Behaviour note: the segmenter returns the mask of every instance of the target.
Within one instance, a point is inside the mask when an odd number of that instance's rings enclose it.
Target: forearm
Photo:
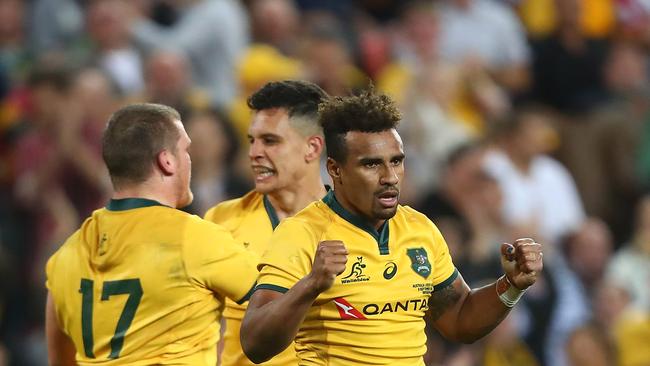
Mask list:
[[[256,299],[252,299],[243,321],[241,329],[241,342],[244,352],[250,360],[256,363],[266,361],[281,352],[289,346],[295,337],[301,324],[318,293],[313,290],[309,275],[295,284],[289,291],[275,299],[257,308],[251,308]]]
[[[536,282],[537,273],[543,269],[541,245],[530,238],[517,239],[513,245],[504,242],[501,247],[501,262],[506,274],[499,278],[496,282],[481,288],[471,290],[460,275],[448,286],[435,290],[429,299],[430,317],[435,323],[436,328],[447,338],[466,343],[471,343],[483,337],[496,328],[522,296],[525,290]]]
[[[478,289],[473,289],[465,298],[458,314],[456,340],[466,343],[470,343],[478,340],[492,331],[507,315],[511,308],[507,307],[499,298],[497,294],[496,282]]]

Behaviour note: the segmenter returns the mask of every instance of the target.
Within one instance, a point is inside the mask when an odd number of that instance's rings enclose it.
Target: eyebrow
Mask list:
[[[379,157],[363,157],[358,160],[359,165],[374,164],[381,165],[384,163],[384,159]]]
[[[384,159],[380,157],[374,157],[370,156],[372,157],[363,157],[359,159],[359,163],[361,164],[376,163],[381,163],[385,160]],[[405,159],[405,154],[399,154],[390,157],[389,161],[391,161],[395,159],[401,159],[401,160]]]
[[[264,133],[257,137],[256,137],[250,134],[247,135],[249,139],[258,138],[269,138],[282,139],[282,136],[278,134],[268,133]]]

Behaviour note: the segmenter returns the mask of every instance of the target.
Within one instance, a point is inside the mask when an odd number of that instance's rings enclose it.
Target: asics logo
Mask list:
[[[383,273],[383,277],[387,280],[389,280],[393,278],[397,272],[397,267],[396,263],[392,262],[388,262],[385,266],[385,269]]]

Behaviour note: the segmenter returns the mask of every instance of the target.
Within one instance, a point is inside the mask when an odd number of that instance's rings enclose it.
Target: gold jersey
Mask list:
[[[437,228],[428,218],[409,207],[399,206],[394,217],[386,221],[380,230],[376,230],[359,217],[345,210],[330,191],[323,200],[313,203],[293,217],[285,219],[274,232],[269,249],[264,255],[259,265],[260,275],[256,289],[266,289],[285,292],[310,272],[318,243],[325,240],[342,240],[349,251],[347,268],[336,280],[333,287],[319,295],[308,312],[295,340],[300,365],[425,365],[422,357],[426,350],[426,342],[424,314],[428,309],[428,299],[431,293],[452,283],[458,274],[452,262],[446,243]]]
[[[205,214],[205,219],[221,225],[230,231],[237,242],[246,248],[258,258],[265,252],[274,229],[279,222],[276,212],[267,197],[254,191],[252,191],[240,198],[223,202],[212,208]],[[221,354],[221,366],[250,366],[254,365],[243,353],[240,340],[240,328],[246,309],[247,303],[240,305],[228,299],[223,315],[226,322],[226,327],[224,335],[224,347]],[[285,366],[298,365],[298,360],[294,349],[291,345],[283,352],[261,365]]]
[[[231,234],[223,228],[200,218],[146,199],[130,198],[110,201],[106,208],[96,210],[48,261],[46,268],[48,289],[53,300],[59,325],[74,343],[77,352],[76,358],[79,365],[216,365],[216,344],[219,337],[221,312],[226,298],[244,301],[248,299],[257,276],[254,258],[233,241]]]

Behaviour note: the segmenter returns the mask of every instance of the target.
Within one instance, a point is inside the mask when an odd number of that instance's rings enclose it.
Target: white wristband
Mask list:
[[[502,303],[507,307],[512,308],[519,300],[525,292],[526,290],[521,290],[516,288],[509,280],[506,275],[502,275],[496,282],[496,291],[499,298]]]

